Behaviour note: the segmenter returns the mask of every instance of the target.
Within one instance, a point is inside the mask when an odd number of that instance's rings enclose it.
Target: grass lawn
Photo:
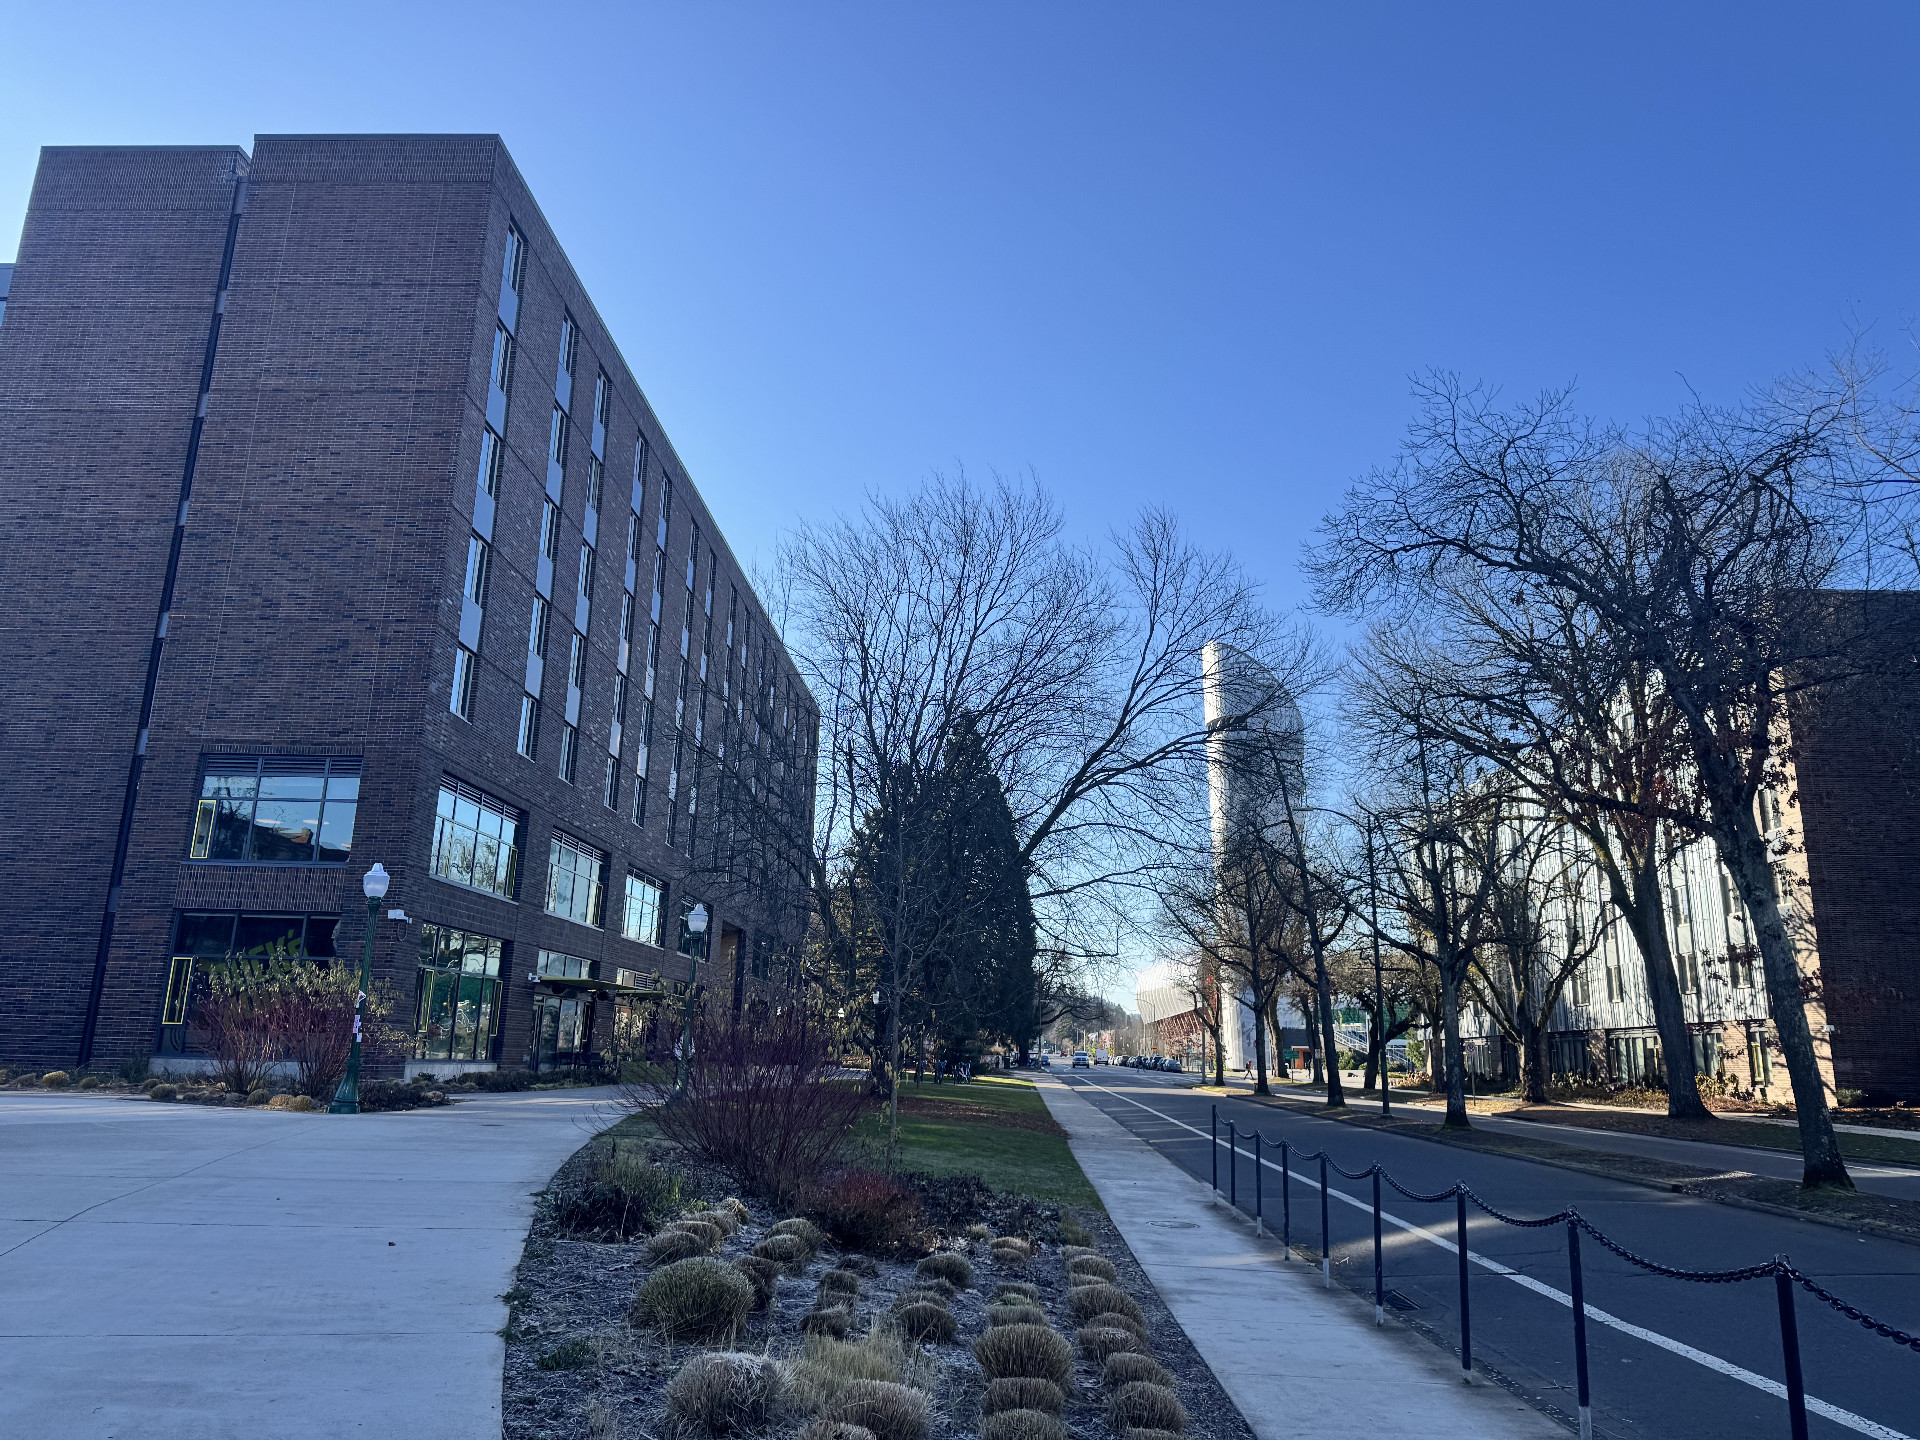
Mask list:
[[[1099,1199],[1071,1154],[1064,1130],[1053,1120],[1033,1083],[1024,1077],[996,1073],[979,1077],[964,1085],[902,1082],[898,1165],[903,1169],[933,1174],[974,1174],[997,1191],[1099,1209]],[[887,1111],[883,1104],[862,1121],[858,1134],[863,1143],[883,1153],[887,1136]]]

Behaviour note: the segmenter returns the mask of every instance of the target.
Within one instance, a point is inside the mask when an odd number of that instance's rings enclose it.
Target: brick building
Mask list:
[[[210,961],[269,947],[317,958],[358,955],[365,921],[360,876],[378,860],[394,878],[375,925],[375,971],[394,992],[413,1070],[565,1063],[608,1051],[686,980],[693,953],[733,1001],[790,973],[800,923],[778,847],[809,832],[817,710],[760,604],[499,139],[491,136],[258,136],[253,148],[53,148],[43,151],[14,267],[0,271],[0,503],[5,509],[0,808],[12,840],[0,850],[0,1063],[100,1067],[140,1054],[191,1067],[194,982]],[[691,940],[683,919],[697,900],[714,916],[705,941]]]

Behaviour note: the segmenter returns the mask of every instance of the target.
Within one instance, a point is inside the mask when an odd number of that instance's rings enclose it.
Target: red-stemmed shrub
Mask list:
[[[881,1253],[894,1253],[913,1247],[924,1225],[915,1194],[891,1177],[865,1169],[849,1169],[812,1188],[804,1199],[808,1215],[839,1244],[849,1249]]]

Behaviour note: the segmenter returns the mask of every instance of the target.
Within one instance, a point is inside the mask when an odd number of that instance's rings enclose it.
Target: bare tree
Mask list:
[[[1677,713],[1710,836],[1751,918],[1800,1123],[1804,1184],[1851,1187],[1832,1127],[1804,1005],[1802,980],[1756,808],[1759,790],[1777,782],[1789,698],[1846,672],[1849,641],[1819,616],[1819,593],[1841,569],[1857,521],[1834,497],[1853,472],[1845,399],[1824,393],[1778,391],[1736,411],[1694,405],[1633,435],[1577,419],[1564,392],[1503,412],[1488,395],[1443,376],[1421,387],[1423,407],[1401,461],[1357,485],[1325,529],[1315,564],[1324,602],[1352,610],[1377,597],[1414,601],[1465,572],[1500,577],[1522,591],[1536,586],[1565,595],[1648,669]]]

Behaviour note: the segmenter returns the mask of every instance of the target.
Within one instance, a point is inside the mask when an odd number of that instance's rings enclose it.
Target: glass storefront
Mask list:
[[[500,1027],[500,991],[505,942],[493,937],[431,924],[423,924],[412,1057],[425,1060],[484,1061],[494,1059]]]
[[[328,961],[335,956],[334,935],[339,916],[291,913],[183,912],[176,915],[174,942],[162,1004],[157,1051],[162,1054],[186,1054],[199,1049],[192,1016],[195,983],[211,967],[237,958],[264,959],[270,956]]]

